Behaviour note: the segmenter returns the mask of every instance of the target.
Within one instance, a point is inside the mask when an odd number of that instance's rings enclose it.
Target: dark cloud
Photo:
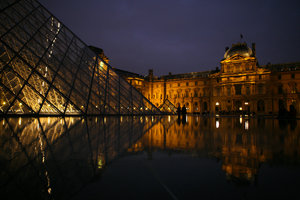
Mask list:
[[[271,0],[259,1],[233,1],[213,0],[209,1],[193,0],[94,0],[81,1],[67,0],[62,1],[56,0],[49,1],[41,0],[44,5],[86,43],[102,48],[110,59],[112,66],[146,75],[148,68],[153,68],[155,73],[160,75],[170,72],[181,73],[214,69],[222,58],[225,46],[229,46],[233,43],[238,42],[241,32],[249,46],[256,41],[257,55],[260,65],[269,62],[275,63],[300,61],[300,7],[299,2],[290,0],[282,1]]]

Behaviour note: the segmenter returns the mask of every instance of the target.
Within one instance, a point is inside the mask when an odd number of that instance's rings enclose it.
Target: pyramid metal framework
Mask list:
[[[18,1],[10,0],[1,0],[0,5],[0,105],[0,114],[5,115],[22,115],[26,114],[33,115],[99,115],[158,114],[161,112],[154,105],[132,86],[114,72],[112,68],[97,55],[84,43],[37,1],[33,0],[22,0]]]
[[[161,112],[166,113],[176,114],[177,108],[167,99],[165,99],[163,103],[164,104],[162,104],[157,108],[159,108]]]

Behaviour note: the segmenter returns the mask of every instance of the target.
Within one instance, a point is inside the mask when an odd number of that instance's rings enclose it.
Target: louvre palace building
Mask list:
[[[117,72],[140,91],[156,106],[162,110],[174,112],[177,107],[185,106],[188,113],[232,114],[249,113],[260,115],[271,115],[286,114],[299,115],[300,107],[300,63],[268,64],[263,66],[259,66],[256,56],[255,43],[253,43],[251,48],[244,42],[239,42],[226,49],[224,57],[220,62],[221,68],[209,71],[196,72],[181,74],[171,74],[158,77],[154,75],[153,70],[149,70],[148,76],[142,76],[137,74],[116,69]]]

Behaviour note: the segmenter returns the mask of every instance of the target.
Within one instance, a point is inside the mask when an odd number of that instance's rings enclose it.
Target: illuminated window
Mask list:
[[[297,84],[296,83],[292,83],[290,84],[291,92],[292,93],[297,93]]]

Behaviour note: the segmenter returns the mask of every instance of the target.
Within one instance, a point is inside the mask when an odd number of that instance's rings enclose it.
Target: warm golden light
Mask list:
[[[216,128],[220,128],[219,127],[220,123],[219,125],[219,120],[216,120]]]
[[[245,122],[245,130],[248,130],[249,128],[249,121],[247,119]]]

